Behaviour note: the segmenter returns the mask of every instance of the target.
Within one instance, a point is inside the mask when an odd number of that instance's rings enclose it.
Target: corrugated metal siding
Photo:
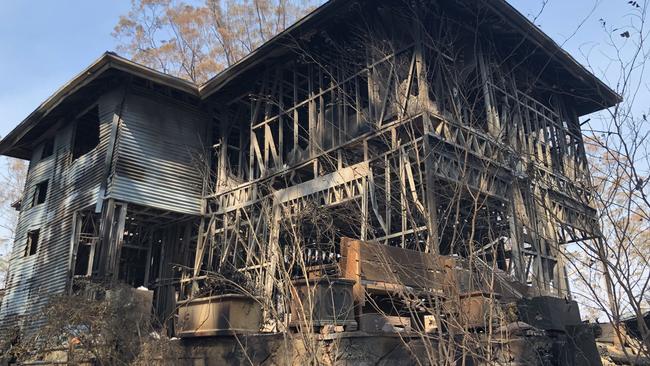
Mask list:
[[[115,163],[108,190],[109,197],[154,208],[181,213],[197,215],[201,213],[202,181],[197,157],[204,148],[207,122],[207,117],[196,108],[164,97],[149,95],[144,91],[136,93],[130,93],[122,111],[116,150],[114,158]]]
[[[9,329],[18,316],[27,319],[26,328],[37,327],[42,320],[33,319],[53,295],[62,293],[67,287],[73,217],[76,211],[93,207],[96,203],[104,172],[106,155],[114,113],[118,113],[123,97],[122,88],[101,97],[98,103],[100,122],[100,144],[96,149],[74,161],[71,155],[74,124],[69,124],[56,134],[54,154],[49,158],[31,163],[26,182],[25,203],[18,224],[7,278],[6,291],[0,307],[0,334]],[[207,118],[196,108],[163,98],[148,96],[141,92],[129,94],[121,111],[122,118],[113,159],[113,169],[107,191],[107,197],[160,209],[189,214],[200,214],[202,182],[195,156],[203,147]],[[32,208],[28,208],[35,185],[49,179],[46,203]],[[28,230],[41,229],[37,254],[24,258]]]
[[[72,162],[71,147],[74,128],[74,124],[68,124],[56,135],[54,155],[44,160],[31,163],[26,182],[26,202],[30,198],[35,184],[48,179],[48,195],[44,204],[31,208],[26,204],[22,211],[17,228],[7,279],[6,290],[0,309],[0,332],[5,331],[14,323],[16,316],[27,316],[26,328],[37,326],[42,320],[34,321],[31,317],[36,316],[52,295],[61,293],[65,290],[68,279],[68,266],[73,216],[75,211],[94,206],[96,202],[103,171],[113,114],[121,98],[121,93],[117,91],[103,95],[98,101],[100,124],[100,143],[94,150]],[[40,238],[37,252],[34,256],[24,257],[28,231],[40,228]]]

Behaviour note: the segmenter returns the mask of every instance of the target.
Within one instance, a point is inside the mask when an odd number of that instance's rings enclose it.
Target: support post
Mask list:
[[[433,174],[435,170],[434,154],[429,136],[432,131],[432,123],[430,114],[432,102],[429,97],[428,80],[426,62],[420,31],[417,31],[418,38],[415,44],[415,64],[418,81],[418,102],[423,112],[422,116],[424,128],[424,152],[426,191],[427,225],[428,230],[427,245],[424,252],[439,254],[439,235],[437,206],[437,202],[435,190],[435,182]]]

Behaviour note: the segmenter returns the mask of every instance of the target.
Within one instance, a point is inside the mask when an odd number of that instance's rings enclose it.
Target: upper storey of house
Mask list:
[[[23,223],[33,224],[39,221],[35,215],[45,207],[54,212],[79,200],[84,202],[82,209],[107,199],[115,199],[183,214],[199,214],[201,207],[202,182],[196,157],[203,147],[208,118],[199,108],[200,101],[197,88],[192,84],[133,63],[111,53],[106,53],[43,103],[0,142],[0,152],[4,155],[31,161],[21,209],[25,217]]]
[[[296,170],[311,164],[316,159],[338,160],[335,170],[372,157],[361,151],[346,162],[338,156],[344,148],[350,157],[354,146],[372,134],[385,133],[377,143],[413,140],[413,136],[390,136],[391,125],[413,118],[416,135],[433,134],[458,146],[471,147],[477,154],[526,172],[533,164],[557,175],[566,182],[579,182],[578,192],[588,188],[588,172],[578,117],[616,104],[621,98],[504,1],[420,1],[388,0],[384,1],[331,1],[201,87],[200,92],[206,107],[214,117],[213,140],[219,156],[213,164],[218,172],[214,194],[227,192],[250,183],[286,172],[294,183],[310,179],[318,173],[295,174]],[[521,163],[507,161],[503,149],[513,152],[508,158],[523,158]],[[424,113],[434,120],[427,126],[418,118]]]
[[[198,101],[198,89],[191,83],[156,71],[130,61],[118,56],[113,53],[107,52],[59,89],[26,118],[0,142],[0,154],[26,160],[39,160],[41,147],[40,143],[52,132],[53,128],[62,124],[71,124],[85,109],[97,102],[99,98],[131,81],[135,85],[154,88],[170,95],[173,91],[180,98],[194,104]]]
[[[304,113],[324,113],[323,118],[333,118],[334,111],[323,106],[312,112],[300,110],[300,103],[318,94],[325,103],[338,103],[329,86],[340,83],[344,94],[359,93],[362,104],[356,112],[374,120],[387,118],[395,113],[395,108],[382,106],[400,102],[400,96],[373,86],[373,79],[395,77],[392,90],[418,85],[407,77],[421,64],[412,64],[408,50],[423,45],[425,56],[427,81],[431,98],[439,112],[452,111],[456,105],[455,96],[462,95],[472,103],[491,94],[497,104],[504,104],[519,91],[558,114],[567,113],[572,118],[612,106],[619,101],[619,96],[578,63],[529,21],[503,0],[476,0],[460,2],[445,0],[410,1],[402,0],[370,1],[331,0],[245,58],[201,86],[165,75],[107,53],[42,104],[0,142],[0,154],[35,161],[51,148],[50,134],[62,125],[74,123],[100,96],[124,86],[130,79],[190,108],[218,115],[217,122],[246,126],[240,129],[244,135],[275,116],[296,112],[296,120]],[[318,145],[325,150],[337,141],[305,141],[300,131],[294,131],[293,145]],[[494,87],[488,91],[480,89],[481,73]],[[285,147],[275,146],[275,154],[282,155],[281,149],[298,151],[287,143]],[[472,112],[473,105],[457,112],[458,116]],[[248,178],[261,175],[248,172]],[[237,163],[251,165],[250,160]],[[143,178],[131,175],[131,179]]]

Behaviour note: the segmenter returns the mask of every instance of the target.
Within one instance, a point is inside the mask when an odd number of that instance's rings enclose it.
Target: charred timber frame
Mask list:
[[[523,91],[528,87],[496,63],[494,54],[480,50],[463,58],[447,55],[420,29],[399,47],[395,41],[379,52],[368,45],[363,62],[313,56],[296,45],[301,58],[269,67],[252,88],[214,108],[212,169],[206,194],[206,217],[201,225],[193,274],[196,294],[206,273],[217,272],[227,263],[247,275],[267,300],[272,298],[274,278],[289,244],[283,241],[282,224],[315,205],[323,210],[344,207],[358,219],[345,234],[390,245],[447,255],[476,256],[545,294],[567,295],[568,288],[562,253],[564,244],[598,237],[595,210],[591,207],[590,180],[582,137],[575,110],[560,96],[543,102]],[[460,85],[446,73],[475,75],[471,101],[458,99]]]

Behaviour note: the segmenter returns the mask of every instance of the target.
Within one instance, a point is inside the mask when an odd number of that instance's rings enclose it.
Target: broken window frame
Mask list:
[[[42,143],[42,147],[39,161],[41,161],[47,158],[48,158],[54,154],[54,138],[46,138]]]
[[[27,234],[26,244],[25,248],[24,257],[29,257],[33,256],[37,253],[40,242],[40,228],[38,229],[29,230]]]
[[[84,156],[96,150],[99,145],[101,132],[100,129],[101,122],[99,116],[99,106],[95,104],[78,116],[75,121],[74,135],[71,147],[72,161],[75,161]],[[87,132],[91,132],[92,135],[88,136]],[[80,129],[81,126],[84,129]]]
[[[35,185],[34,191],[32,196],[31,207],[35,207],[45,203],[47,199],[48,194],[48,190],[49,180],[45,180],[40,182]]]
[[[72,268],[73,272],[73,276],[78,278],[81,277],[92,277],[94,259],[97,242],[97,238],[86,237],[91,240],[88,242],[82,242],[83,237],[79,237],[79,242],[76,248],[75,255],[74,268]],[[86,265],[86,269],[85,273],[78,273],[77,270],[79,263],[80,263],[79,250],[82,246],[89,247],[88,257],[85,264]]]

